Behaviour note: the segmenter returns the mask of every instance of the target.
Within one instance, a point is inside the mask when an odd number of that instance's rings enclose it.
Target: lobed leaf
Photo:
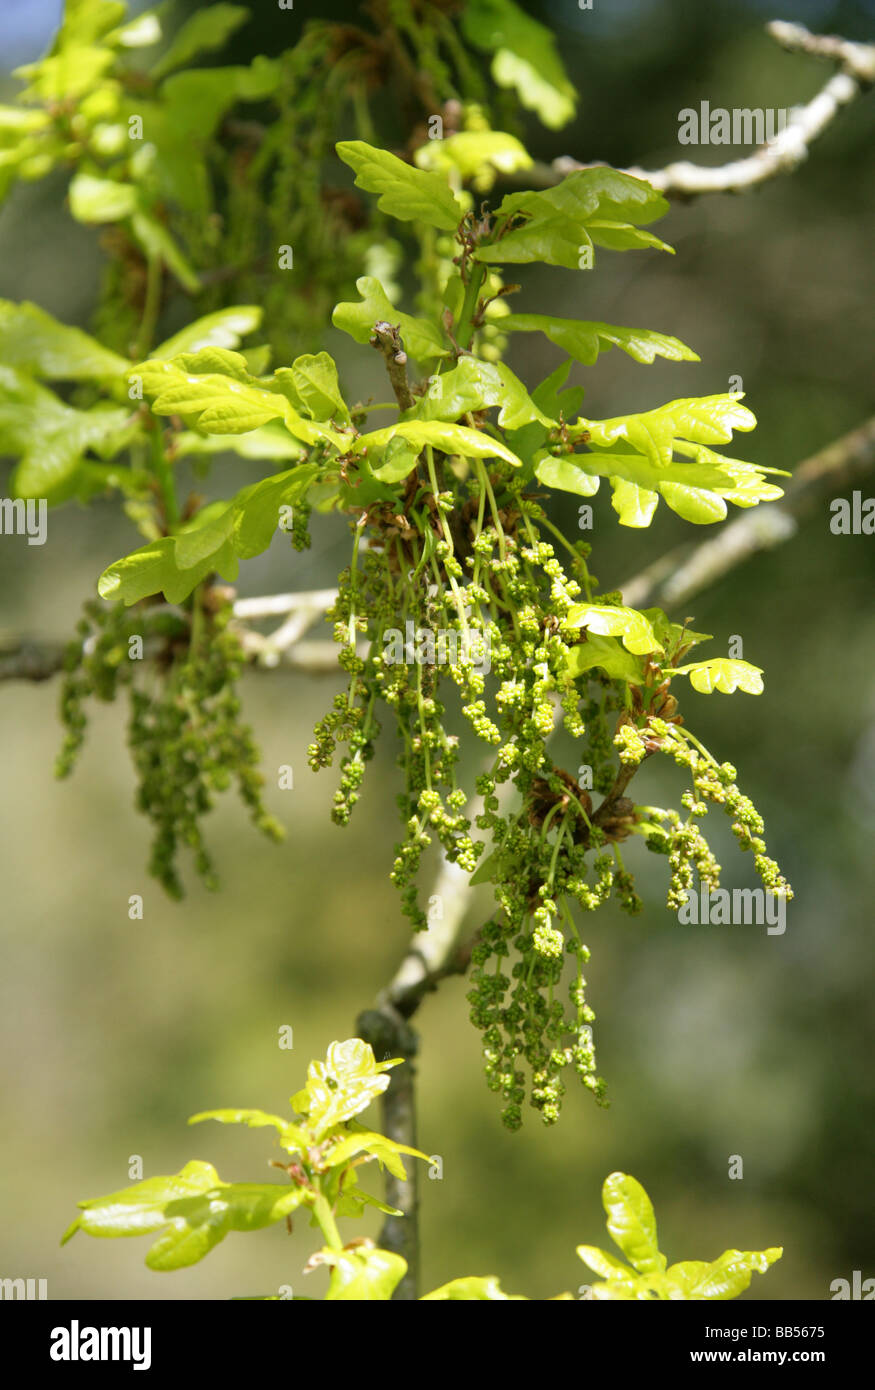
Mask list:
[[[243,337],[258,329],[264,315],[260,306],[248,305],[228,307],[198,318],[153,350],[150,360],[171,359],[181,354],[194,353],[206,347],[217,347],[227,349],[237,349]]]
[[[462,357],[454,368],[447,372],[432,377],[425,393],[411,413],[416,419],[454,421],[465,413],[499,405],[498,424],[513,431],[535,421],[549,429],[558,423],[539,408],[522,383],[504,363],[486,363],[470,355]]]
[[[522,105],[538,114],[544,125],[557,130],[574,116],[577,98],[575,89],[568,79],[559,56],[554,36],[549,29],[535,20],[511,0],[469,0],[461,15],[462,30],[469,42],[484,51],[493,53],[492,75],[498,86],[514,88]]]
[[[152,399],[152,409],[156,414],[179,415],[208,434],[243,434],[273,420],[280,420],[292,436],[308,444],[326,441],[339,448],[346,448],[349,440],[328,425],[303,418],[294,407],[287,393],[287,378],[279,373],[268,379],[252,377],[242,354],[218,347],[205,347],[194,353],[184,353],[169,360],[152,359],[136,368],[134,374],[141,378],[145,394]]]
[[[336,1125],[353,1118],[368,1106],[389,1084],[388,1070],[404,1060],[397,1058],[377,1064],[371,1046],[354,1037],[341,1043],[336,1041],[329,1045],[325,1061],[314,1061],[309,1065],[306,1087],[292,1098],[292,1106],[300,1114],[304,1114],[318,1141]]]
[[[350,335],[359,344],[368,344],[376,321],[386,321],[399,328],[406,351],[421,363],[449,356],[450,351],[437,327],[427,320],[414,318],[397,310],[388,298],[379,280],[369,276],[363,276],[356,280],[356,287],[362,298],[360,303],[342,302],[335,307],[332,316],[334,326]]]
[[[27,301],[17,304],[7,300],[0,300],[0,358],[5,366],[21,370],[46,380],[104,380],[120,376],[129,369],[131,363],[81,330],[61,323],[36,305]]]
[[[440,230],[454,232],[462,218],[462,210],[444,177],[411,166],[387,151],[375,148],[360,140],[339,142],[336,146],[338,156],[355,171],[357,186],[379,194],[378,207],[385,213],[403,221],[421,221]]]
[[[571,629],[583,627],[599,636],[620,638],[628,651],[636,655],[640,655],[663,651],[647,618],[635,609],[619,606],[585,604],[572,605],[566,614],[563,625]]]
[[[548,315],[511,313],[501,318],[501,332],[541,332],[552,342],[584,365],[593,365],[599,354],[616,345],[638,362],[650,364],[659,356],[675,361],[699,361],[699,356],[678,339],[651,330],[628,328],[592,321],[569,320]]]
[[[753,694],[761,694],[763,690],[762,670],[745,661],[725,658],[712,658],[708,660],[676,668],[665,675],[687,674],[694,689],[702,693],[708,694],[716,690],[730,695],[737,689]]]
[[[162,1272],[195,1265],[231,1231],[257,1230],[285,1218],[308,1197],[307,1189],[268,1184],[231,1184],[222,1182],[211,1164],[193,1160],[177,1175],[151,1178],[108,1196],[79,1203],[81,1213],[64,1234],[63,1245],[79,1230],[96,1237],[128,1237],[156,1231],[164,1231],[147,1253],[146,1265]]]
[[[351,448],[353,454],[383,450],[394,439],[401,438],[413,446],[413,450],[404,456],[404,462],[409,462],[408,473],[414,465],[420,451],[429,444],[449,455],[485,458],[500,458],[515,467],[521,466],[521,460],[505,445],[484,432],[465,426],[438,421],[402,420],[391,426],[359,437]],[[397,468],[393,466],[387,477],[397,482]],[[382,469],[374,468],[375,477],[383,478]]]
[[[446,172],[457,177],[459,183],[472,181],[479,191],[487,191],[493,184],[496,172],[509,174],[532,167],[531,157],[517,138],[505,132],[489,130],[468,130],[455,133],[440,140],[428,140],[414,152],[414,157],[417,167],[435,172]]]
[[[237,578],[240,558],[251,558],[267,549],[277,529],[282,506],[296,504],[320,471],[315,464],[302,464],[244,488],[230,502],[213,502],[174,535],[153,541],[107,567],[98,582],[98,592],[103,598],[121,601],[128,605],[161,591],[170,603],[179,603],[214,570],[230,582]]]
[[[699,398],[686,398],[673,401],[652,411],[600,421],[581,418],[577,423],[577,428],[588,433],[591,445],[611,446],[623,438],[648,459],[658,469],[671,465],[677,441],[709,444],[731,442],[734,430],[750,431],[756,426],[756,419],[752,412],[741,404],[742,392]]]
[[[629,684],[642,685],[644,678],[643,663],[628,651],[613,637],[601,636],[589,631],[586,641],[575,645],[568,650],[565,661],[565,674],[573,680],[593,669],[601,669],[613,679],[622,680]]]

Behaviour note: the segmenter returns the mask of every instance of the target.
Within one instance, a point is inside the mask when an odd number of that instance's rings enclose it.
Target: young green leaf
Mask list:
[[[371,1047],[358,1038],[329,1044],[325,1061],[312,1061],[308,1069],[308,1078],[305,1088],[292,1097],[292,1106],[298,1113],[306,1116],[307,1125],[313,1130],[317,1143],[337,1124],[354,1118],[388,1087],[389,1078],[385,1073],[404,1059],[397,1058],[377,1063]]]
[[[399,1255],[388,1251],[367,1247],[337,1251],[325,1248],[321,1253],[321,1261],[331,1266],[331,1275],[326,1301],[352,1300],[363,1301],[388,1301],[407,1269],[407,1262]]]
[[[634,1286],[637,1281],[637,1277],[632,1269],[612,1254],[597,1247],[578,1245],[576,1253],[591,1270],[602,1277],[627,1288]]]
[[[632,608],[592,604],[574,604],[567,612],[563,624],[567,629],[584,628],[599,636],[615,636],[620,638],[628,651],[636,655],[642,655],[655,652],[662,653],[663,649],[656,637],[649,621],[643,614]]]
[[[248,305],[225,308],[198,318],[153,350],[151,360],[170,359],[183,353],[195,353],[205,347],[217,347],[227,349],[238,349],[241,338],[258,329],[262,320],[262,310],[259,306]]]
[[[371,1154],[397,1178],[404,1181],[407,1175],[399,1155],[404,1154],[430,1162],[429,1156],[418,1149],[395,1142],[380,1134],[366,1130],[353,1121],[350,1125],[351,1132],[328,1150],[325,1161],[329,1168],[347,1164],[351,1158],[362,1152]]]
[[[105,380],[120,376],[130,369],[130,363],[118,354],[106,348],[94,338],[79,329],[62,324],[36,305],[28,302],[17,304],[7,300],[0,300],[0,358],[5,366],[22,370],[44,380]]]
[[[227,1124],[243,1124],[250,1127],[261,1127],[272,1126],[278,1130],[280,1145],[290,1153],[305,1150],[310,1140],[307,1131],[278,1116],[267,1113],[257,1109],[243,1109],[225,1108],[197,1113],[190,1117],[188,1123],[194,1124],[209,1120]]]
[[[96,1237],[127,1237],[158,1231],[164,1232],[150,1249],[145,1260],[149,1268],[162,1271],[184,1268],[197,1263],[231,1231],[246,1231],[259,1229],[282,1220],[308,1197],[307,1189],[276,1184],[231,1184],[222,1182],[212,1165],[193,1160],[177,1175],[149,1179],[108,1196],[80,1203],[81,1215],[70,1225],[61,1242],[66,1243],[79,1230]]]
[[[355,454],[382,449],[395,437],[402,437],[419,450],[430,445],[450,455],[485,458],[498,457],[515,467],[521,466],[521,461],[502,443],[484,432],[464,426],[437,421],[405,420],[380,430],[359,437],[350,450]]]
[[[781,489],[765,482],[759,469],[754,465],[726,459],[710,450],[706,453],[713,462],[699,464],[683,461],[657,466],[644,455],[592,452],[556,459],[544,450],[535,459],[535,474],[545,485],[586,496],[597,492],[600,477],[606,475],[614,492],[613,504],[622,525],[641,527],[649,525],[660,496],[681,516],[697,524],[705,524],[721,520],[726,515],[725,500],[746,507],[781,496]],[[687,447],[675,444],[679,452],[688,452]]]
[[[139,208],[139,194],[134,185],[107,178],[103,178],[84,172],[77,172],[71,181],[68,194],[71,213],[76,220],[88,224],[97,224],[120,221],[132,215]]]
[[[676,400],[649,412],[599,421],[581,418],[577,423],[578,429],[587,431],[592,445],[610,446],[620,439],[624,439],[648,458],[658,469],[670,465],[677,440],[708,445],[732,441],[733,430],[750,431],[756,426],[756,419],[752,412],[740,404],[741,392],[701,398],[688,398]]]
[[[110,566],[100,577],[97,590],[103,598],[120,600],[128,605],[161,591],[171,604],[180,602],[213,570],[229,581],[236,579],[241,558],[252,558],[268,548],[278,528],[282,506],[297,504],[319,472],[315,464],[302,464],[243,488],[231,501],[210,503],[173,536],[158,538]]]
[[[694,663],[665,672],[666,675],[687,674],[694,689],[702,693],[708,694],[716,690],[729,695],[738,689],[751,694],[761,694],[764,688],[762,670],[745,661],[723,658],[712,658],[705,661]]]
[[[492,186],[496,173],[511,174],[531,167],[533,160],[519,140],[509,133],[490,130],[472,130],[458,132],[440,140],[429,140],[415,151],[414,157],[417,167],[431,171],[455,175],[459,183],[472,181],[479,192],[485,192]]]
[[[440,230],[454,232],[459,224],[463,211],[443,177],[411,166],[387,151],[377,149],[360,140],[339,142],[336,147],[339,157],[356,172],[356,185],[379,195],[378,206],[382,212],[404,221],[421,221]]]
[[[664,1276],[669,1298],[728,1300],[738,1297],[750,1285],[753,1272],[765,1273],[783,1254],[783,1247],[774,1247],[762,1252],[743,1252],[736,1250],[727,1250],[713,1262],[685,1262],[670,1266]]]
[[[665,214],[669,204],[648,183],[607,167],[575,171],[553,188],[540,192],[524,192],[507,195],[496,211],[497,225],[524,220],[493,242],[479,248],[475,258],[485,262],[521,262],[540,261],[574,270],[592,261],[583,259],[581,253],[596,244],[619,250],[650,246],[671,251],[670,247],[648,233],[638,232],[637,227]]]
[[[494,1276],[469,1276],[455,1279],[438,1287],[422,1297],[420,1301],[506,1301],[511,1300],[526,1301],[523,1295],[506,1295],[501,1288],[499,1279]]]
[[[414,318],[397,310],[388,298],[379,280],[369,276],[363,276],[356,280],[356,287],[362,298],[361,303],[341,302],[335,308],[331,317],[334,326],[350,335],[359,344],[369,343],[376,321],[386,321],[399,328],[406,351],[418,361],[424,363],[450,355],[450,350],[437,327],[427,320]]]
[[[313,464],[303,464],[261,480],[240,491],[233,502],[233,526],[231,537],[235,553],[242,559],[252,558],[268,548],[277,530],[283,507],[294,506],[302,500],[311,482],[318,476],[319,468]]]
[[[658,1250],[656,1221],[652,1205],[646,1192],[637,1180],[620,1172],[614,1172],[604,1182],[602,1195],[609,1233],[624,1255],[640,1274],[662,1273],[666,1266],[666,1257]]]
[[[599,489],[601,479],[588,473],[570,459],[552,456],[549,452],[541,451],[535,457],[535,474],[539,480],[547,486],[585,497],[593,496]]]
[[[326,351],[318,354],[307,354],[296,359],[290,368],[279,368],[274,378],[288,388],[293,401],[301,412],[313,420],[324,420],[335,419],[343,423],[349,423],[349,411],[340,392],[336,364]]]
[[[402,481],[416,466],[421,451],[421,447],[400,435],[394,435],[383,448],[381,462],[371,470],[373,477],[384,483],[393,484]],[[363,456],[361,462],[367,466],[367,461]]]
[[[526,224],[509,232],[498,240],[478,247],[474,254],[476,259],[487,264],[496,263],[524,264],[538,262],[574,270],[580,268],[583,251],[592,249],[592,242],[582,224],[574,219],[547,206],[544,212],[531,218]]]
[[[469,0],[462,13],[461,20],[463,32],[469,41],[482,50],[493,53],[492,77],[500,87],[514,87],[521,104],[537,113],[544,125],[555,130],[566,124],[575,114],[576,92],[566,75],[551,31],[532,18],[512,0]]]
[[[191,566],[184,568],[177,562],[176,537],[161,537],[117,561],[106,569],[98,580],[98,593],[105,599],[122,601],[127,606],[161,591],[170,603],[179,603],[191,593],[198,584],[212,572],[216,572],[229,582],[235,582],[239,571],[239,561],[230,539],[224,541]]]
[[[650,330],[628,328],[597,322],[571,320],[536,314],[509,314],[501,317],[501,332],[539,331],[573,358],[586,365],[593,365],[599,354],[616,345],[638,362],[650,364],[659,356],[675,361],[700,361],[698,355],[676,338]]]
[[[327,441],[343,449],[349,440],[329,427],[303,418],[295,409],[284,390],[285,382],[281,375],[265,380],[252,377],[248,371],[246,360],[241,354],[218,347],[205,347],[194,353],[184,353],[170,360],[152,359],[136,368],[134,375],[141,377],[144,393],[152,399],[152,409],[156,414],[179,415],[209,434],[232,434],[245,433],[276,419],[281,420],[290,434],[308,444]]]
[[[433,376],[424,395],[410,414],[415,419],[454,421],[465,413],[499,405],[498,424],[513,431],[535,421],[550,429],[558,423],[540,410],[521,382],[504,363],[486,363],[470,355],[461,358],[456,367],[448,372]]]
[[[571,679],[575,679],[590,670],[598,668],[615,680],[622,680],[629,684],[642,685],[644,681],[643,662],[628,651],[613,637],[600,636],[589,630],[586,641],[576,644],[568,650],[565,662],[565,675]]]
[[[45,498],[49,505],[59,505],[75,494],[85,454],[90,449],[104,458],[110,458],[131,440],[130,412],[101,403],[86,410],[78,410],[65,404],[50,390],[23,373],[0,366],[0,449],[20,459],[10,480],[13,496],[25,498]]]
[[[613,490],[612,505],[618,514],[621,525],[637,528],[645,528],[649,526],[659,501],[659,494],[619,477],[611,477],[611,485]]]

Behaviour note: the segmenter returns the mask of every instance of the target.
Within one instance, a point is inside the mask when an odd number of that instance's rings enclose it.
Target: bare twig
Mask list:
[[[234,617],[239,620],[248,621],[275,616],[280,616],[299,610],[325,611],[335,602],[338,595],[337,589],[319,590],[279,594],[234,600]]]
[[[408,380],[407,369],[408,360],[398,328],[385,321],[377,321],[374,325],[370,343],[381,351],[384,357],[391,385],[400,409],[405,411],[413,407],[415,400]]]
[[[426,995],[446,976],[466,971],[471,949],[459,945],[460,929],[472,899],[467,873],[444,859],[430,900],[433,910],[428,930],[414,935],[404,958],[389,986],[378,997],[375,1007],[362,1013],[356,1023],[357,1034],[371,1045],[379,1060],[401,1055],[405,1063],[393,1070],[390,1085],[382,1099],[382,1131],[396,1142],[416,1147],[415,1078],[414,1059],[418,1049],[418,1036],[408,1022]],[[399,1217],[387,1217],[380,1235],[380,1247],[403,1255],[409,1268],[393,1297],[406,1302],[418,1298],[418,1176],[415,1162],[410,1162],[406,1182],[387,1174],[385,1200],[404,1214]]]
[[[302,637],[337,599],[337,589],[328,589],[233,600],[234,619],[246,653],[256,670],[287,668],[314,674],[332,673],[338,670],[337,649],[331,641],[301,641]],[[58,673],[63,667],[66,643],[0,635],[0,681],[15,680],[43,681]],[[272,616],[284,616],[284,621],[273,633],[265,635],[242,625]]]
[[[810,514],[822,500],[842,491],[875,468],[875,415],[864,424],[799,464],[781,502],[759,505],[728,524],[715,535],[692,549],[688,546],[678,548],[621,586],[625,604],[640,607],[658,603],[665,607],[677,607],[758,552],[776,546],[796,534],[799,521]]]
[[[66,644],[57,642],[43,642],[13,638],[0,645],[0,681],[17,679],[39,682],[50,678],[62,669]]]
[[[840,68],[810,101],[794,109],[784,129],[758,147],[752,155],[717,167],[704,167],[688,161],[677,161],[658,171],[632,167],[622,171],[646,181],[668,197],[689,198],[708,193],[736,193],[750,190],[780,174],[792,172],[806,159],[811,146],[822,134],[842,108],[875,81],[875,45],[854,43],[838,37],[814,35],[802,25],[775,20],[766,26],[769,34],[786,50],[809,53],[836,63]],[[540,164],[525,174],[544,187],[553,185],[574,170],[602,167],[602,162],[582,163],[570,157],[560,157],[550,165]]]

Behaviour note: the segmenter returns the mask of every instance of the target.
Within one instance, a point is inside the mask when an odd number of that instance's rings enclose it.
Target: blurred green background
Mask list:
[[[686,696],[687,721],[719,758],[729,758],[766,818],[770,846],[796,889],[783,938],[756,927],[684,928],[664,909],[665,863],[631,847],[646,911],[636,920],[604,910],[587,925],[599,1068],[610,1084],[608,1111],[570,1085],[560,1125],[546,1131],[532,1112],[517,1136],[501,1129],[498,1101],[486,1090],[461,978],[446,982],[420,1010],[420,1145],[443,1159],[443,1180],[423,1182],[423,1286],[466,1273],[498,1273],[507,1289],[542,1298],[587,1282],[575,1243],[605,1243],[600,1184],[614,1168],[635,1174],[652,1195],[669,1258],[712,1258],[725,1248],[784,1244],[784,1260],[751,1290],[761,1298],[826,1298],[833,1278],[873,1275],[873,831],[875,827],[875,548],[871,537],[832,536],[826,501],[787,545],[757,558],[690,604],[697,628],[715,633],[714,655],[739,634],[745,658],[767,669],[762,697]],[[0,1275],[48,1277],[50,1297],[193,1298],[269,1292],[284,1284],[321,1297],[325,1274],[300,1275],[316,1237],[303,1226],[229,1238],[199,1267],[170,1276],[145,1270],[145,1242],[58,1242],[77,1200],[126,1185],[130,1155],[141,1155],[146,1175],[176,1171],[190,1156],[213,1160],[225,1179],[258,1179],[271,1150],[261,1133],[184,1125],[193,1111],[232,1103],[280,1110],[330,1040],[345,1037],[397,965],[407,937],[387,875],[394,843],[395,750],[386,736],[348,829],[330,825],[334,773],[309,773],[305,746],[340,681],[287,674],[248,675],[244,701],[263,750],[270,804],[289,831],[284,847],[262,843],[227,797],[208,825],[224,886],[211,896],[192,877],[184,903],[171,904],[146,874],[147,826],[135,813],[122,709],[95,708],[84,759],[71,782],[54,782],[57,685],[2,685],[2,1076]],[[760,427],[739,453],[788,469],[872,413],[873,98],[844,112],[798,172],[745,197],[710,197],[675,207],[658,229],[678,255],[601,254],[595,275],[529,271],[516,307],[656,328],[692,344],[702,362],[643,367],[616,352],[571,377],[587,386],[586,414],[602,418],[683,396],[724,392],[739,374]],[[569,2],[527,7],[554,28],[581,103],[574,125],[555,134],[527,123],[531,152],[654,167],[685,156],[721,163],[728,151],[677,146],[677,111],[688,105],[784,107],[811,97],[827,74],[821,63],[780,51],[762,30],[776,16],[865,40],[875,35],[872,4],[597,0],[591,13]],[[117,507],[53,512],[44,548],[5,536],[0,547],[0,628],[56,639],[68,635],[102,568],[138,542]],[[65,211],[63,178],[19,189],[0,212],[0,296],[34,300],[65,320],[87,325],[100,271],[96,238]],[[336,520],[318,521],[312,551],[299,556],[280,542],[241,572],[241,594],[330,586],[348,554],[348,535]],[[663,507],[650,531],[621,530],[604,494],[596,499],[593,568],[608,588],[622,582],[690,531]],[[38,0],[27,7],[0,2],[6,68],[39,54],[60,8]],[[261,6],[226,61],[284,48],[307,15],[304,3],[289,14]],[[324,344],[338,357],[348,399],[386,396],[376,359],[331,330]],[[559,353],[533,336],[512,342],[511,365],[531,383],[555,366]],[[672,771],[647,765],[637,797],[665,805],[682,790]],[[747,862],[717,833],[725,886],[753,886]],[[243,460],[219,466],[212,483],[218,496],[257,476]],[[130,894],[145,895],[144,921],[128,921]],[[295,790],[279,791],[275,769],[292,764]],[[293,1026],[294,1051],[278,1049],[279,1026]],[[728,1179],[730,1155],[744,1158],[743,1181]],[[557,752],[573,768],[579,753],[568,741]],[[554,513],[573,531],[576,507]],[[346,1232],[376,1235],[376,1220]],[[326,4],[320,18],[355,9]]]

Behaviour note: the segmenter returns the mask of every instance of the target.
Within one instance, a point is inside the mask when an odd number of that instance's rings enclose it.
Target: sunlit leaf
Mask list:
[[[751,694],[761,694],[763,690],[762,669],[742,660],[723,658],[712,658],[708,660],[676,668],[670,674],[687,674],[694,689],[702,693],[708,694],[716,690],[729,695],[738,689]]]
[[[491,188],[497,173],[511,174],[531,167],[533,160],[519,140],[506,132],[487,130],[469,130],[455,133],[440,140],[429,140],[415,151],[414,158],[418,167],[432,171],[445,171],[456,175],[460,182],[473,182],[477,191],[484,192]]]
[[[460,358],[456,367],[447,372],[432,377],[425,393],[412,412],[417,419],[454,421],[467,412],[499,405],[498,423],[506,429],[514,430],[535,421],[549,428],[558,423],[540,410],[521,382],[505,364],[483,362],[471,355]]]
[[[563,625],[567,628],[584,628],[599,636],[617,636],[629,652],[638,655],[663,651],[647,618],[635,609],[619,606],[588,604],[574,604],[567,612]]]
[[[499,1279],[494,1276],[469,1276],[455,1279],[422,1296],[421,1301],[491,1301],[526,1300],[524,1295],[508,1295],[501,1289]]]
[[[273,1127],[277,1129],[280,1144],[290,1152],[306,1149],[309,1139],[307,1132],[301,1128],[282,1118],[256,1109],[244,1109],[224,1108],[199,1113],[190,1117],[188,1123],[194,1124],[209,1120],[227,1124],[241,1124],[251,1127]]]
[[[370,1301],[388,1301],[407,1269],[407,1263],[401,1256],[389,1251],[365,1247],[338,1251],[325,1249],[321,1253],[323,1262],[331,1266],[331,1277],[325,1301],[351,1300]]]
[[[362,436],[354,442],[353,452],[360,453],[365,449],[369,452],[382,449],[394,438],[400,437],[421,449],[429,445],[451,455],[486,458],[497,457],[516,467],[520,466],[520,460],[502,443],[484,432],[465,426],[437,421],[407,420]]]
[[[650,364],[658,356],[675,361],[699,361],[698,355],[676,338],[650,330],[629,328],[592,321],[571,320],[538,314],[509,314],[501,318],[501,332],[538,331],[576,360],[586,365],[594,364],[599,354],[616,345],[638,362]]]
[[[403,221],[418,220],[444,231],[455,231],[462,216],[462,209],[450,189],[444,177],[411,166],[387,151],[375,148],[360,140],[339,142],[336,147],[339,157],[355,171],[357,185],[365,190],[379,194],[378,207],[382,211]]]
[[[17,304],[7,300],[0,300],[0,358],[5,366],[21,369],[35,376],[49,380],[63,380],[112,379],[130,369],[130,362],[106,348],[91,336],[76,328],[62,324],[36,305],[28,302]]]
[[[574,680],[589,670],[600,669],[613,679],[640,686],[644,680],[643,663],[627,650],[614,637],[600,636],[590,631],[585,642],[578,643],[568,650],[565,663],[565,674]]]
[[[664,1271],[667,1261],[658,1248],[656,1222],[651,1201],[638,1180],[617,1171],[605,1180],[602,1195],[609,1233],[626,1258],[640,1274],[647,1274]]]
[[[263,310],[258,306],[251,305],[229,307],[196,319],[152,351],[151,360],[169,359],[184,353],[194,353],[205,347],[218,347],[232,350],[238,348],[242,338],[257,329],[261,323]]]
[[[514,88],[521,103],[528,109],[535,111],[546,126],[556,129],[566,124],[574,116],[577,93],[565,73],[558,53],[554,36],[549,29],[535,20],[512,0],[469,0],[462,13],[462,30],[468,40],[480,49],[493,54],[492,75],[498,86]]]
[[[369,343],[376,321],[386,321],[398,328],[406,351],[421,363],[449,356],[450,350],[437,327],[428,320],[414,318],[397,310],[388,298],[380,282],[372,276],[362,276],[356,282],[356,287],[362,298],[360,303],[342,302],[335,307],[332,316],[334,326],[349,334],[357,343],[364,344]]]
[[[176,1176],[151,1178],[108,1196],[80,1203],[81,1213],[64,1235],[63,1244],[79,1230],[96,1237],[128,1237],[156,1231],[163,1231],[146,1256],[146,1264],[151,1269],[163,1271],[188,1267],[198,1262],[231,1231],[248,1231],[262,1228],[285,1218],[308,1197],[305,1189],[274,1184],[231,1184],[222,1182],[212,1165],[193,1160]]]
[[[79,221],[92,224],[120,221],[132,215],[139,208],[139,194],[134,185],[78,171],[71,181],[68,194],[72,215]]]
[[[338,1123],[352,1119],[369,1105],[389,1085],[389,1078],[385,1073],[404,1059],[397,1058],[377,1064],[371,1047],[358,1038],[329,1044],[325,1061],[310,1062],[306,1087],[291,1098],[293,1107],[299,1114],[306,1115],[307,1123],[319,1139]]]

